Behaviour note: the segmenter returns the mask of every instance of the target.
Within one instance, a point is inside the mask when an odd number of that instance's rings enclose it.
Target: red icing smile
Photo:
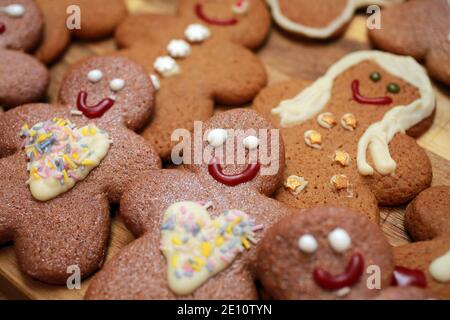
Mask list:
[[[426,278],[424,274],[421,270],[415,270],[397,266],[395,268],[392,281],[392,285],[403,287],[408,286],[414,286],[423,288],[427,287],[427,283]]]
[[[350,260],[344,273],[337,275],[333,276],[327,271],[319,267],[314,269],[313,274],[314,279],[317,284],[324,289],[329,290],[337,290],[345,287],[349,287],[355,284],[360,278],[363,272],[364,266],[364,262],[363,258],[361,254],[357,253],[352,256]]]
[[[229,26],[237,24],[239,22],[238,19],[234,18],[221,20],[222,19],[217,19],[208,17],[204,11],[203,5],[201,3],[197,3],[195,6],[195,12],[198,18],[211,25],[224,26]]]
[[[208,170],[211,176],[217,181],[228,186],[234,186],[250,181],[255,178],[258,173],[260,169],[260,164],[258,163],[254,164],[250,164],[243,172],[235,175],[228,175],[224,173],[221,166],[218,162],[217,158],[214,158],[208,166]]]
[[[86,117],[91,118],[97,118],[101,117],[105,113],[113,106],[115,102],[114,100],[110,98],[106,98],[102,100],[97,104],[93,106],[89,106],[87,103],[87,96],[88,96],[87,92],[83,91],[82,91],[78,94],[77,103],[77,107]]]
[[[354,100],[360,103],[364,104],[383,105],[387,105],[392,103],[393,102],[392,98],[387,96],[385,97],[366,97],[360,94],[359,90],[359,86],[360,84],[359,80],[353,80],[351,86]]]
[[[6,31],[6,27],[5,24],[4,24],[0,22],[0,35],[4,33]]]

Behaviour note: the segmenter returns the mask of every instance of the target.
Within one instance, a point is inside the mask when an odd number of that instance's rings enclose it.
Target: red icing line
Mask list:
[[[222,20],[210,18],[206,15],[203,9],[203,5],[199,3],[198,2],[195,6],[195,12],[198,18],[209,24],[213,25],[224,26],[229,26],[234,25],[238,23],[238,19],[234,18],[227,20]]]
[[[4,24],[0,22],[0,34],[2,34],[6,31],[6,27],[5,24]]]
[[[409,286],[413,286],[425,288],[427,287],[427,283],[426,278],[424,274],[421,270],[416,270],[410,269],[403,267],[397,266],[395,268],[392,280],[392,285],[402,287]]]
[[[258,163],[254,164],[250,164],[242,173],[234,175],[228,175],[224,173],[221,166],[218,162],[217,158],[214,158],[208,166],[208,170],[211,176],[217,181],[228,186],[235,186],[249,181],[255,178],[258,173],[260,169],[260,164]]]
[[[105,113],[113,106],[115,102],[113,99],[109,98],[104,99],[97,104],[93,106],[91,106],[87,105],[87,96],[88,96],[87,92],[83,91],[82,91],[78,94],[77,103],[77,107],[86,117],[91,118],[97,118],[101,117]]]
[[[352,256],[350,260],[344,273],[337,275],[333,276],[327,271],[319,267],[314,269],[313,274],[314,279],[317,284],[324,289],[329,290],[337,290],[345,287],[349,287],[355,284],[360,278],[363,272],[364,266],[364,262],[363,258],[361,254],[357,253]]]
[[[385,97],[376,97],[370,98],[372,97],[366,97],[360,94],[359,89],[359,80],[353,80],[351,85],[352,89],[353,97],[357,102],[365,104],[382,105],[387,105],[392,103],[393,102],[392,98],[387,96]]]

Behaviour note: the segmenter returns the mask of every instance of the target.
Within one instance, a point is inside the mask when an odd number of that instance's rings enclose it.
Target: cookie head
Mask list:
[[[39,9],[33,0],[0,0],[0,47],[9,49],[29,51],[35,48],[35,47],[41,38],[44,22],[41,13]]]
[[[275,190],[284,166],[284,147],[278,131],[271,126],[264,118],[255,111],[242,109],[236,109],[215,116],[205,123],[203,130],[204,134],[202,163],[189,165],[187,167],[208,179],[212,183],[230,187],[246,186],[268,194]]]
[[[278,299],[329,299],[366,298],[376,295],[380,290],[369,290],[370,281],[368,278],[373,270],[377,270],[379,288],[389,285],[393,268],[393,258],[388,242],[376,225],[369,222],[365,216],[346,209],[330,208],[316,208],[303,211],[299,214],[287,217],[268,231],[258,250],[258,275],[269,294]]]
[[[102,121],[121,121],[129,128],[133,130],[137,129],[143,125],[150,115],[153,105],[154,89],[150,78],[143,69],[126,58],[120,57],[95,57],[86,60],[74,66],[66,75],[61,88],[59,96],[60,102],[82,113],[85,117]]]

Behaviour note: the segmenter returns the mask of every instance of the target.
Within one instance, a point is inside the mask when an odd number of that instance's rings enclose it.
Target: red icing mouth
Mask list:
[[[77,107],[86,117],[91,118],[97,118],[101,117],[105,113],[114,105],[115,102],[116,101],[110,98],[106,98],[102,100],[97,104],[93,106],[89,106],[87,103],[87,99],[88,95],[86,91],[82,91],[78,94],[77,103]]]
[[[410,269],[403,267],[397,266],[395,268],[392,280],[392,285],[402,287],[409,286],[413,286],[425,288],[427,287],[427,283],[426,278],[424,274],[421,270],[416,270]]]
[[[198,18],[209,24],[213,25],[222,26],[229,26],[237,24],[239,22],[237,18],[226,19],[220,20],[222,19],[217,19],[208,17],[204,11],[203,5],[201,3],[197,3],[195,6],[195,12]]]
[[[360,103],[366,104],[381,105],[387,105],[392,103],[393,102],[392,98],[387,96],[385,97],[366,97],[360,94],[359,90],[359,86],[360,84],[359,80],[353,80],[351,86],[354,100]]]
[[[314,269],[313,274],[314,279],[317,284],[324,289],[329,290],[337,290],[345,287],[349,287],[354,285],[360,278],[363,272],[364,266],[364,260],[361,254],[357,253],[352,256],[350,260],[344,273],[334,276],[327,271],[319,267]]]
[[[0,22],[0,35],[4,33],[6,31],[6,27],[5,24],[4,24]]]
[[[228,186],[234,186],[250,181],[255,178],[258,173],[260,169],[260,164],[258,163],[254,164],[250,164],[244,171],[238,174],[234,175],[228,175],[224,173],[222,167],[218,162],[218,158],[214,158],[208,166],[208,170],[211,176],[217,181]]]

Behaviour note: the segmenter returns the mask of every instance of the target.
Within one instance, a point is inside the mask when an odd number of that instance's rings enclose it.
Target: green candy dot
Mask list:
[[[388,92],[396,94],[400,92],[400,88],[399,85],[398,85],[394,83],[390,83],[387,87]]]
[[[380,73],[376,72],[374,72],[370,74],[370,79],[374,82],[378,82],[381,78],[381,77]]]

